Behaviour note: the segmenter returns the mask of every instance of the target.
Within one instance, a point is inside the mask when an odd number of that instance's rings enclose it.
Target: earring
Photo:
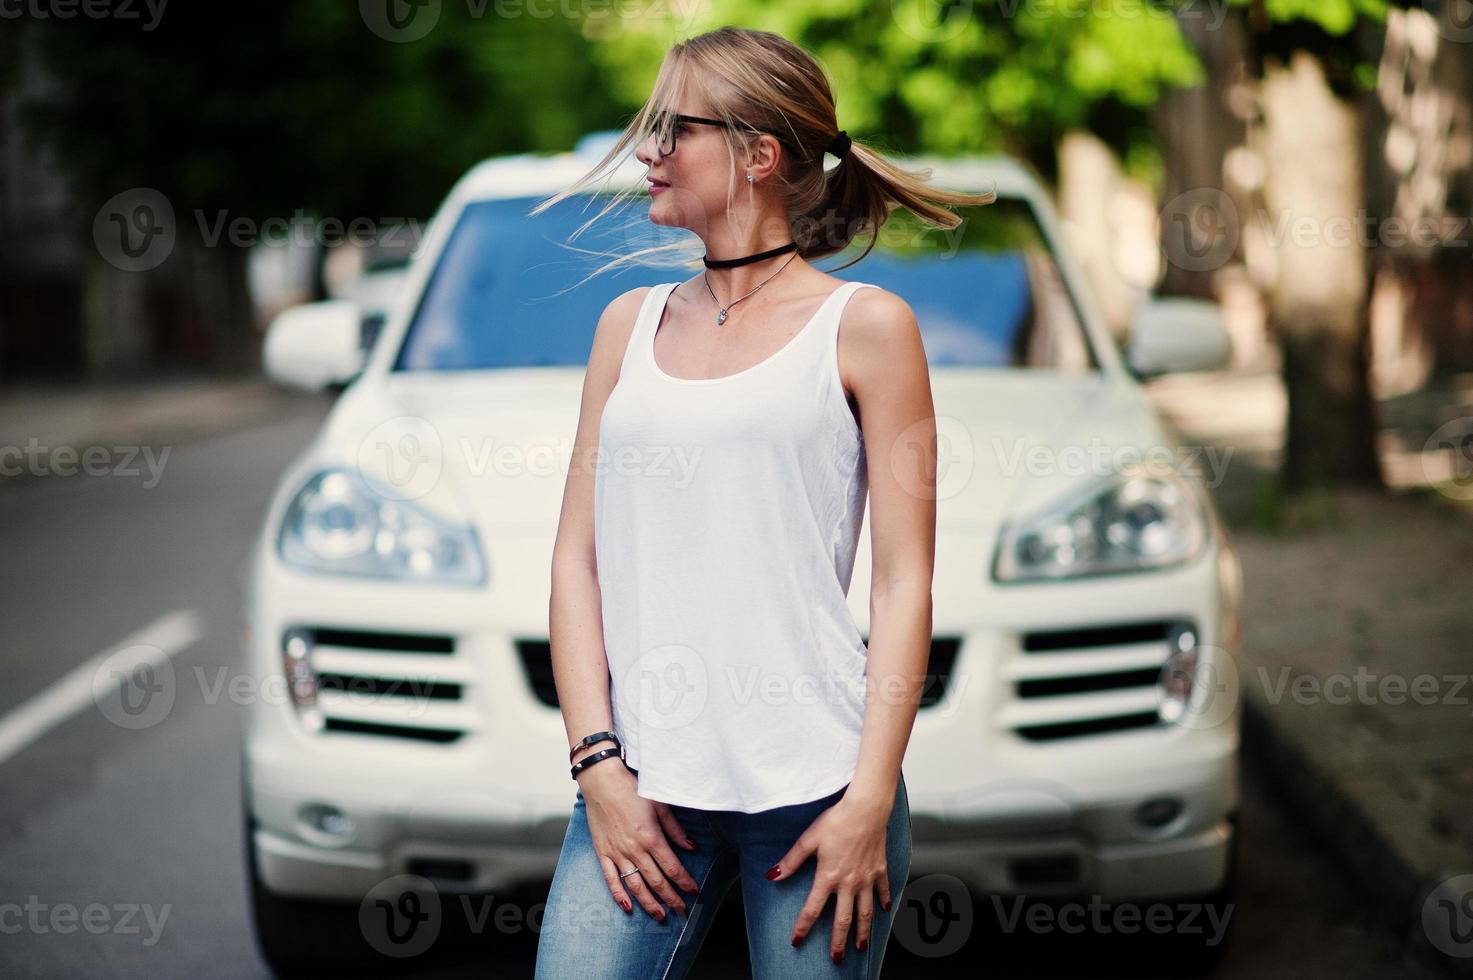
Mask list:
[[[749,173],[745,176],[748,183],[754,183],[755,181],[754,177]]]

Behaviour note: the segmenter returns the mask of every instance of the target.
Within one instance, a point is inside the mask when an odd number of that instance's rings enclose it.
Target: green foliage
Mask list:
[[[1385,0],[1229,0],[1235,6],[1248,6],[1255,3],[1260,4],[1269,20],[1280,23],[1302,20],[1312,22],[1329,34],[1342,35],[1352,30],[1361,17],[1384,23],[1388,4]]]
[[[895,151],[941,153],[1007,151],[1047,160],[1062,130],[1092,124],[1098,107],[1108,104],[1118,116],[1109,134],[1122,152],[1147,136],[1146,115],[1168,87],[1201,84],[1204,70],[1170,14],[1145,3],[1121,2],[1114,14],[1102,0],[982,0],[939,7],[931,0],[816,0],[807,4],[782,0],[713,0],[700,6],[679,35],[688,36],[726,24],[778,31],[817,55],[835,83],[841,126]],[[621,97],[637,106],[649,92],[663,55],[678,37],[670,24],[637,17],[596,53]]]

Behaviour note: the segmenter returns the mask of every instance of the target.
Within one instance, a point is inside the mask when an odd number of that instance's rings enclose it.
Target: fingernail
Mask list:
[[[831,954],[832,961],[836,964],[840,964],[842,961],[844,953],[842,950],[833,952]]]
[[[780,876],[781,872],[780,866],[775,865],[766,872],[766,878],[769,880],[775,880]]]
[[[662,923],[666,920],[667,916],[666,912],[662,909],[658,910],[657,921]]]
[[[623,909],[626,913],[632,911],[632,905],[628,901],[624,900],[620,900],[620,904]]]
[[[882,909],[886,911],[890,910],[890,900],[886,899],[886,900],[882,902]]]
[[[696,846],[690,839],[684,840],[684,845],[686,848],[694,850]]]
[[[792,946],[797,947],[799,942],[799,937],[796,935],[792,936],[790,941]]]
[[[866,949],[867,943],[864,939],[857,940],[857,949],[862,952]]]

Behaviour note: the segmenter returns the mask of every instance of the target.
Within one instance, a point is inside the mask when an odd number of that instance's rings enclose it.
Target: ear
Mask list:
[[[780,164],[782,157],[787,151],[772,134],[762,133],[756,138],[748,154],[748,169],[758,181],[762,181],[774,173]]]

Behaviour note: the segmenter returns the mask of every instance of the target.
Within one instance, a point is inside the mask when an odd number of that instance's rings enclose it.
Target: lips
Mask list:
[[[652,186],[663,187],[667,187],[669,186],[668,182],[661,181],[650,177],[647,182]]]

